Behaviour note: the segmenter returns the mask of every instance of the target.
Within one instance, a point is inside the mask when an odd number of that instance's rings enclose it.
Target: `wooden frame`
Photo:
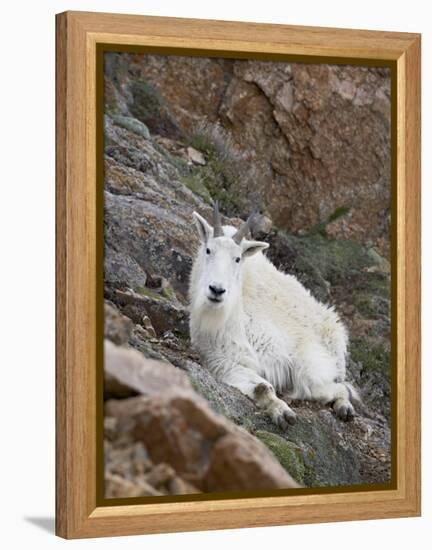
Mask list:
[[[57,272],[56,440],[56,533],[64,538],[70,538],[305,523],[327,521],[414,516],[420,514],[420,36],[415,34],[332,29],[75,12],[67,12],[57,15],[57,147],[56,156],[57,204]],[[398,283],[394,310],[397,328],[396,362],[397,382],[396,485],[390,490],[298,495],[258,498],[111,506],[96,506],[96,365],[99,353],[96,336],[98,313],[95,298],[100,290],[96,274],[101,252],[96,246],[99,221],[96,212],[96,46],[101,43],[230,52],[278,54],[313,57],[327,62],[338,59],[386,60],[395,68],[396,107],[394,111],[397,122],[393,167],[397,174],[396,229],[393,264]]]

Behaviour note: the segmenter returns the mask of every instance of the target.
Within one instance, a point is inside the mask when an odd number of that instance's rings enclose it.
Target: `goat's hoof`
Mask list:
[[[279,415],[277,419],[277,423],[280,429],[284,431],[286,431],[290,425],[294,425],[295,424],[297,419],[296,415],[293,411],[289,410],[285,410]]]
[[[355,415],[354,409],[351,403],[347,402],[344,402],[340,404],[335,403],[334,407],[335,415],[342,420],[347,422],[353,420],[353,419]]]

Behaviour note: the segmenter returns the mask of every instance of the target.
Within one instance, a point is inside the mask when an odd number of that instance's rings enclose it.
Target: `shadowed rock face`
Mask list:
[[[201,398],[198,406],[225,417],[226,425],[239,426],[266,446],[287,473],[298,482],[307,486],[342,485],[386,482],[390,477],[390,266],[386,259],[389,192],[385,150],[388,137],[387,71],[363,68],[272,64],[232,61],[126,56],[113,56],[106,80],[105,153],[105,337],[116,345],[134,349],[148,359],[162,361],[187,379]],[[192,222],[193,209],[211,220],[211,197],[219,197],[223,206],[223,223],[239,224],[249,211],[251,196],[262,201],[268,217],[253,229],[254,235],[271,243],[267,254],[279,269],[294,274],[319,300],[335,305],[350,332],[349,380],[361,391],[363,402],[354,421],[346,424],[336,420],[330,408],[306,402],[292,402],[299,421],[284,434],[239,391],[215,380],[189,345],[187,295],[189,273],[198,241]],[[220,485],[224,461],[207,462],[206,481],[193,479],[182,466],[150,451],[154,447],[149,430],[135,429],[135,414],[127,407],[146,393],[146,377],[119,366],[122,376],[116,377],[108,369],[105,389],[111,412],[106,419],[106,485],[109,496],[187,493],[246,488],[242,475],[242,452],[234,452],[235,434],[220,443],[220,456],[232,458],[231,473]],[[201,135],[192,133],[204,116],[222,125]],[[133,81],[143,79],[148,84],[140,90],[141,107],[133,93]],[[360,197],[349,213],[341,208],[347,196]],[[358,125],[359,138],[347,120],[356,121],[363,112],[364,126]],[[156,392],[152,398],[160,401],[161,410],[175,409]],[[173,74],[181,67],[183,72],[175,91]],[[351,169],[338,156],[342,149],[352,162]],[[130,413],[117,416],[112,412],[123,407]],[[330,174],[328,179],[317,179],[318,170]],[[367,162],[373,148],[375,157],[370,167]],[[346,189],[339,181],[347,176]],[[320,197],[316,203],[313,187]],[[243,194],[247,184],[251,193]]]
[[[130,114],[148,125],[152,133],[177,139],[192,139],[199,144],[203,133],[203,121],[207,121],[207,133],[219,128],[231,143],[241,169],[229,183],[233,194],[237,196],[237,204],[233,206],[227,198],[225,211],[233,214],[258,202],[279,227],[295,232],[307,230],[326,219],[338,207],[344,206],[350,209],[348,217],[332,225],[333,236],[374,243],[387,257],[390,216],[390,71],[384,68],[268,62],[264,61],[209,59],[169,56],[111,54],[107,56],[106,95],[108,112]],[[175,131],[166,130],[168,124],[175,125]]]

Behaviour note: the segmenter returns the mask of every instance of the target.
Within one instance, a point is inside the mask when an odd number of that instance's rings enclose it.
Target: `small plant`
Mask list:
[[[219,122],[212,124],[207,121],[203,121],[198,124],[195,132],[190,141],[191,146],[199,150],[210,157],[217,156],[220,161],[225,161],[238,160],[239,156],[235,154],[235,148],[233,138],[222,126]]]
[[[219,201],[224,212],[228,215],[239,215],[243,210],[232,190],[246,171],[243,162],[243,158],[236,150],[233,138],[219,123],[211,123],[205,120],[197,126],[195,131],[187,143],[204,154],[207,162],[205,166],[194,168],[186,183],[193,191],[192,186],[196,188],[196,192],[206,199],[209,195],[214,199]]]
[[[324,237],[327,237],[327,233],[326,229],[329,224],[349,214],[351,208],[344,206],[342,206],[335,209],[326,219],[312,227],[308,232],[309,236],[310,235],[318,234]]]
[[[199,173],[195,172],[195,173],[188,174],[180,176],[180,181],[194,193],[199,196],[207,203],[210,205],[212,204],[212,198],[209,191],[206,186],[203,182]]]
[[[197,133],[192,136],[189,141],[189,145],[205,154],[207,156],[209,156],[216,153],[216,149],[213,143],[209,140],[208,136],[201,133]]]

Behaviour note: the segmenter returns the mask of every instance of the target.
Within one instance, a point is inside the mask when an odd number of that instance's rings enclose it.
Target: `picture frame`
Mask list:
[[[79,12],[66,12],[56,15],[56,420],[56,534],[65,538],[76,538],[154,533],[414,516],[420,515],[420,127],[420,34],[351,30]],[[370,490],[301,491],[294,494],[248,498],[231,498],[133,504],[100,505],[96,472],[102,468],[98,446],[97,419],[100,414],[102,384],[97,366],[102,360],[103,289],[102,284],[102,218],[98,197],[98,182],[103,177],[97,159],[101,157],[103,118],[97,108],[103,104],[101,57],[106,48],[114,45],[118,49],[135,47],[146,48],[150,51],[245,57],[275,56],[301,62],[384,64],[392,70],[392,176],[393,180],[392,215],[394,219],[392,250],[392,275],[394,279],[392,313],[394,327],[392,344],[394,413],[392,430],[395,461],[394,482],[390,488]]]

